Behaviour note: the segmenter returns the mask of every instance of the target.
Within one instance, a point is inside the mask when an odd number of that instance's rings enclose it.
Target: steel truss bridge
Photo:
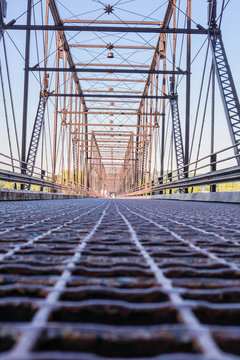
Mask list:
[[[31,201],[0,201],[0,360],[127,360],[240,360],[240,246],[239,206],[240,154],[240,105],[232,71],[225,46],[225,19],[232,5],[232,13],[228,24],[235,19],[239,8],[238,1],[222,0],[193,1],[189,0],[96,0],[38,0],[12,1],[0,0],[0,198]],[[215,199],[227,195],[234,204],[168,200],[176,196],[180,199],[196,199],[195,194]],[[234,56],[238,59],[236,39]]]
[[[1,2],[1,59],[2,109],[6,140],[1,153],[1,180],[14,184],[15,188],[71,192],[93,196],[108,195],[113,192],[120,196],[129,196],[177,191],[190,192],[197,186],[209,185],[212,192],[216,191],[218,183],[239,181],[240,127],[240,107],[236,89],[224,46],[221,25],[226,3],[218,6],[217,1],[211,1],[201,6],[206,10],[208,5],[208,18],[200,18],[199,23],[192,18],[192,5],[190,0],[183,4],[173,1],[166,2],[151,16],[142,17],[128,8],[98,3],[100,9],[91,5],[91,11],[99,15],[90,19],[77,15],[78,8],[67,9],[65,5],[53,0],[36,3],[29,0],[23,9],[25,13],[18,19],[5,17],[6,0]],[[10,50],[20,57],[24,68],[24,77],[14,84],[12,62],[9,57]],[[16,109],[16,86],[23,104]],[[25,39],[25,45],[21,47],[15,36]],[[223,131],[225,140],[220,141]]]

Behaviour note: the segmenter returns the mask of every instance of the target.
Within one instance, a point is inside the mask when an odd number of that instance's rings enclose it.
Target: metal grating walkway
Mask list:
[[[238,205],[231,205],[148,200],[124,200],[83,199],[36,202],[7,202],[0,205],[0,359],[69,360],[121,359],[190,360],[223,360],[240,359],[240,209]]]

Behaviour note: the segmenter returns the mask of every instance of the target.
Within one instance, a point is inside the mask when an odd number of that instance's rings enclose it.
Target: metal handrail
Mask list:
[[[131,196],[148,193],[161,190],[165,190],[175,188],[186,188],[192,186],[193,179],[197,180],[194,183],[195,185],[200,185],[200,183],[198,184],[196,182],[200,175],[195,176],[190,178],[189,176],[184,179],[178,180],[178,174],[179,170],[184,170],[182,174],[188,174],[195,173],[200,170],[204,169],[210,166],[215,165],[234,159],[238,158],[240,155],[229,156],[223,159],[212,161],[211,159],[216,156],[227,151],[233,149],[240,144],[236,144],[215,152],[205,156],[204,157],[193,162],[189,163],[182,167],[173,170],[164,174],[161,179],[162,184],[155,185],[149,186],[149,181],[144,183],[139,186],[135,186],[133,189],[126,191],[119,196]],[[210,158],[210,162],[204,165],[199,166],[195,166],[194,168],[187,171],[184,169],[190,167],[194,165],[198,165],[201,162]],[[236,180],[235,176],[234,179],[226,178],[225,177],[224,181],[228,182],[232,180]],[[160,177],[159,177],[152,180],[151,183],[158,182]],[[212,171],[201,175],[209,176],[209,174],[215,174]],[[217,184],[221,179],[216,179]],[[234,167],[226,168],[227,169],[234,169]],[[170,180],[169,175],[172,175]]]

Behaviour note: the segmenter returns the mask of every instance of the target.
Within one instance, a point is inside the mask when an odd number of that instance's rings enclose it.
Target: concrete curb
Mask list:
[[[0,201],[10,201],[31,200],[43,200],[64,199],[72,199],[85,198],[88,197],[84,195],[72,194],[65,194],[49,192],[27,191],[14,190],[4,189],[0,189]]]
[[[170,200],[189,201],[193,201],[212,202],[229,203],[240,204],[240,191],[238,192],[224,192],[208,193],[204,193],[182,194],[178,194],[160,195],[156,195],[140,197],[135,197],[133,198],[143,199],[164,200]]]

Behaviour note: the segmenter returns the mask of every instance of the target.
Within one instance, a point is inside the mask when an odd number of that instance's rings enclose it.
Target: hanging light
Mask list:
[[[114,58],[114,55],[112,51],[114,47],[114,45],[110,43],[107,44],[107,48],[109,51],[107,57],[108,58]]]
[[[108,58],[114,58],[114,55],[112,51],[109,51],[107,57]]]

